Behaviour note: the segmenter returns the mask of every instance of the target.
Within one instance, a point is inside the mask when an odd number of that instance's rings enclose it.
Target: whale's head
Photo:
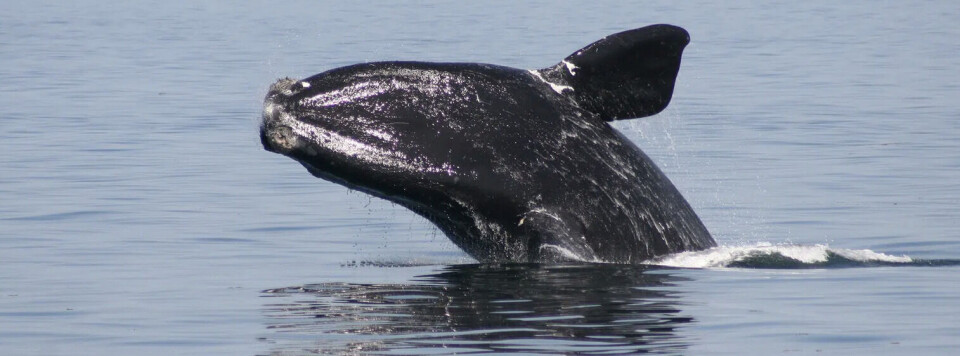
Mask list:
[[[448,73],[414,68],[400,64],[362,65],[338,69],[301,80],[286,78],[279,80],[271,86],[264,102],[260,134],[264,149],[295,159],[315,176],[409,206],[431,199],[428,195],[448,196],[453,187],[475,177],[461,169],[470,161],[494,155],[486,145],[464,145],[465,141],[475,140],[476,132],[463,127],[471,124],[455,119],[473,115],[471,105],[480,103],[459,102],[458,96],[448,93],[455,85]]]

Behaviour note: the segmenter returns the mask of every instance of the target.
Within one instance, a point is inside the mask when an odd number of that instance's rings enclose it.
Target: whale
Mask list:
[[[433,223],[458,247],[481,263],[553,263],[570,262],[640,263],[665,254],[706,249],[717,245],[688,202],[655,163],[634,144],[609,124],[613,121],[646,117],[663,111],[672,98],[683,51],[690,39],[688,32],[677,26],[658,24],[612,34],[582,48],[550,67],[532,70],[480,63],[442,63],[395,61],[361,63],[333,69],[302,79],[281,78],[270,86],[263,105],[260,139],[264,149],[296,160],[313,176],[399,204]]]

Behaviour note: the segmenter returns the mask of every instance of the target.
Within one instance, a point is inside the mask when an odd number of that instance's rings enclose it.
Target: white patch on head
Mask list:
[[[574,64],[565,60],[562,61],[562,62],[566,67],[571,75],[576,75],[575,71],[579,68]]]
[[[306,81],[301,81],[300,83],[303,88],[308,88],[310,87],[310,83]]]
[[[544,78],[542,76],[538,71],[533,70],[529,70],[530,73],[540,80],[548,84],[553,90],[559,94],[562,94],[564,90],[568,90],[572,91],[574,90],[572,87],[563,85],[556,84],[548,81]]]

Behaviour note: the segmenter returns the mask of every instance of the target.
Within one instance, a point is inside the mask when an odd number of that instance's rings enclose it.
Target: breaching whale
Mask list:
[[[551,262],[568,260],[637,263],[659,255],[712,247],[716,244],[689,204],[649,158],[607,122],[653,115],[665,109],[671,98],[683,50],[690,40],[687,31],[672,25],[654,25],[610,35],[581,49],[551,67],[532,71],[478,63],[372,62],[337,68],[300,80],[282,78],[271,86],[265,99],[260,134],[264,149],[291,157],[317,177],[397,203],[428,219],[469,255],[483,262]]]

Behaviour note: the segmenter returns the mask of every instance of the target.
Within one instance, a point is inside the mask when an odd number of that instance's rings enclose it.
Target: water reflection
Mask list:
[[[416,277],[404,284],[368,284],[324,283],[264,291],[264,296],[273,298],[264,306],[270,328],[275,332],[270,341],[276,343],[273,355],[329,353],[420,354],[489,353],[522,352],[529,353],[630,354],[641,352],[681,352],[687,347],[684,338],[677,334],[677,328],[694,320],[679,309],[679,293],[669,287],[684,278],[671,275],[668,270],[652,270],[638,266],[594,265],[559,266],[515,265],[458,265],[441,268],[438,273]]]

